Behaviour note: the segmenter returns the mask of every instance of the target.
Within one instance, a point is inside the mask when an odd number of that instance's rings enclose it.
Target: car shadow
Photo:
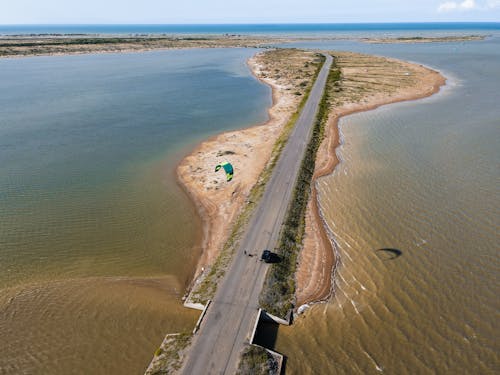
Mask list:
[[[282,259],[279,255],[275,253],[271,253],[270,256],[270,257],[267,262],[270,263],[279,263],[283,260]]]

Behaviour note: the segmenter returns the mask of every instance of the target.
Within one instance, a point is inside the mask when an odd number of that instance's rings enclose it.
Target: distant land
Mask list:
[[[487,373],[496,366],[494,325],[497,266],[494,261],[496,212],[494,166],[498,157],[497,102],[500,22],[453,23],[249,24],[133,25],[0,25],[0,114],[0,158],[9,167],[0,170],[0,206],[8,208],[0,216],[0,258],[7,260],[0,291],[0,335],[8,344],[0,358],[0,368],[64,374],[76,370],[86,373],[139,373],[154,356],[145,374],[208,372],[223,368],[225,373],[279,373],[284,362],[291,373],[374,372],[459,372],[463,369]],[[221,164],[232,164],[231,180],[217,169]],[[267,320],[294,327],[269,328]],[[181,306],[203,311],[200,316]],[[267,262],[266,251],[276,260]]]

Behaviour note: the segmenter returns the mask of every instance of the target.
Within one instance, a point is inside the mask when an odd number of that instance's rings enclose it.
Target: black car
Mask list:
[[[265,250],[262,252],[261,259],[262,260],[266,261],[264,262],[269,262],[271,258],[271,251],[269,250]]]

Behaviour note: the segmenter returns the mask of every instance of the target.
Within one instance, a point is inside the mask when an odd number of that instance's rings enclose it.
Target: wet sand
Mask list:
[[[214,261],[228,237],[232,226],[243,206],[253,185],[257,182],[260,173],[270,158],[273,146],[283,127],[297,107],[301,99],[290,90],[290,76],[269,75],[269,66],[263,65],[263,52],[250,59],[248,64],[255,76],[273,88],[273,105],[269,112],[270,118],[268,122],[246,129],[224,133],[200,144],[196,149],[181,162],[177,169],[178,179],[195,203],[202,219],[204,230],[202,247],[203,251],[196,270],[196,276]],[[332,87],[332,107],[325,138],[318,152],[314,180],[331,173],[338,163],[335,149],[339,143],[338,122],[340,117],[357,112],[370,110],[382,105],[427,97],[438,91],[445,82],[444,77],[437,72],[423,66],[387,58],[349,53],[333,53],[342,72],[341,87]],[[333,293],[333,274],[335,267],[335,256],[334,239],[324,224],[315,188],[313,189],[306,216],[306,234],[297,275],[297,306],[328,299]],[[235,169],[235,179],[228,184],[223,173],[214,174],[213,167],[223,161],[230,161]]]
[[[387,58],[350,53],[338,53],[337,64],[343,72],[341,91],[332,91],[333,101],[325,138],[318,151],[313,179],[313,188],[306,215],[306,225],[305,238],[297,274],[297,306],[322,301],[329,299],[334,291],[334,276],[336,260],[335,238],[324,221],[317,195],[316,183],[319,178],[331,174],[339,162],[336,152],[339,141],[338,121],[341,117],[358,112],[368,111],[387,104],[420,99],[434,94],[447,82],[441,74],[424,66]],[[378,76],[385,77],[385,81],[373,80],[371,71],[375,71]],[[348,81],[357,82],[357,86],[349,89]],[[353,88],[362,92],[360,96],[352,95]],[[380,90],[381,86],[391,85],[392,89]]]
[[[203,223],[203,231],[202,254],[195,273],[197,275],[214,261],[228,237],[233,224],[245,203],[252,188],[258,180],[260,174],[270,159],[273,147],[283,128],[297,108],[302,98],[297,92],[304,93],[310,82],[303,84],[308,76],[299,76],[299,68],[310,77],[314,74],[315,68],[311,63],[315,55],[311,52],[286,50],[259,53],[248,61],[248,65],[257,78],[272,87],[273,105],[269,111],[269,120],[265,123],[242,130],[226,132],[201,143],[192,153],[183,159],[177,169],[178,180],[196,204]],[[214,173],[214,167],[225,160],[234,166],[234,179],[227,183],[224,172]],[[278,53],[275,61],[268,58],[269,53]]]

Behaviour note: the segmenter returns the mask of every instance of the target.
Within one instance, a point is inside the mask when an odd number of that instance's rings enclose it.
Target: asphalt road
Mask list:
[[[236,372],[240,354],[248,340],[259,308],[258,301],[268,264],[259,261],[263,249],[274,249],[277,244],[280,228],[284,220],[302,159],[309,140],[319,103],[321,99],[332,60],[331,55],[326,55],[326,60],[310,93],[309,97],[285,146],[268,183],[261,201],[255,211],[225,276],[218,287],[217,292],[197,333],[193,338],[193,343],[181,371],[185,375],[218,374],[232,374]],[[244,255],[245,251],[253,256]]]

